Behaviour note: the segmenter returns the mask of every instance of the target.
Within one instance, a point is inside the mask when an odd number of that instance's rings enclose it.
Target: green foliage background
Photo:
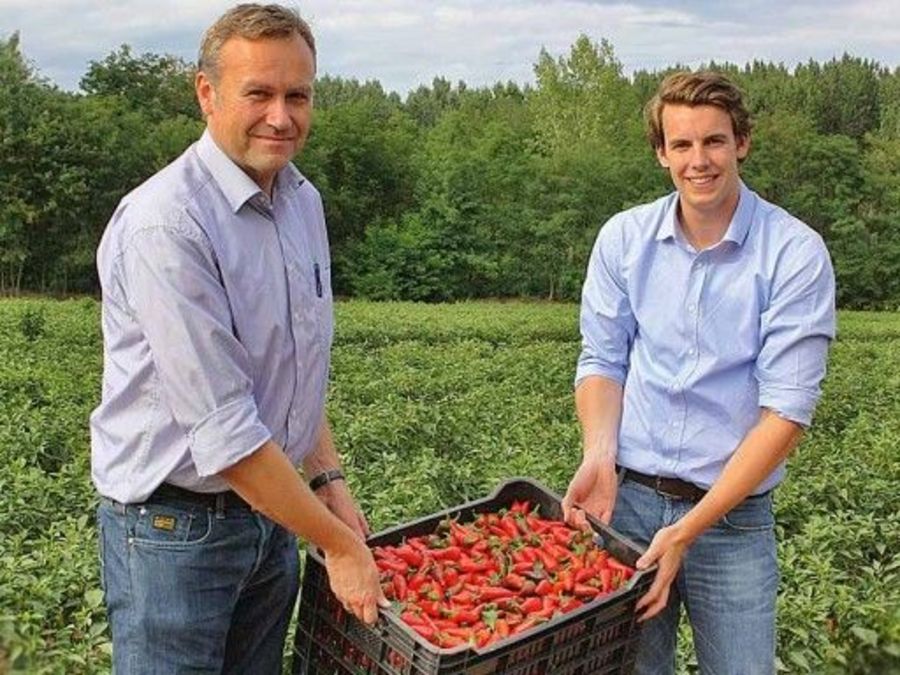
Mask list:
[[[577,298],[590,247],[601,225],[614,213],[672,190],[643,136],[641,109],[667,71],[625,73],[610,43],[581,36],[562,57],[541,52],[534,63],[535,83],[524,87],[509,82],[475,89],[439,78],[401,98],[377,83],[322,77],[316,85],[316,115],[309,141],[297,165],[322,191],[331,235],[335,291],[340,295],[387,300],[439,301],[493,297]],[[20,50],[17,33],[0,39],[0,291],[95,292],[94,248],[120,198],[180,153],[202,130],[192,90],[193,67],[171,56],[133,53],[127,45],[90,64],[77,93],[61,91],[37,73]],[[744,89],[756,121],[751,156],[742,169],[748,185],[810,224],[825,237],[835,263],[840,305],[849,308],[900,309],[900,73],[869,60],[846,55],[823,63],[811,61],[791,69],[771,63],[706,64],[731,74]]]
[[[377,530],[490,493],[498,482],[515,475],[531,476],[562,492],[579,460],[579,436],[573,412],[572,380],[579,344],[576,307],[571,304],[498,303],[422,304],[339,302],[329,412],[352,488]],[[791,460],[787,479],[775,494],[782,582],[779,598],[778,655],[783,671],[794,673],[887,673],[900,671],[900,517],[896,491],[900,479],[900,313],[842,312],[821,402],[813,428]],[[0,300],[0,573],[0,673],[97,673],[109,671],[109,638],[99,585],[94,510],[97,498],[90,482],[87,418],[99,398],[101,355],[98,303],[86,299],[69,301]],[[686,641],[681,648],[680,672],[693,671]]]

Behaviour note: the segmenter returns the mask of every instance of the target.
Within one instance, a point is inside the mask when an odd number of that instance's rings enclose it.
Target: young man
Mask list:
[[[750,191],[740,180],[739,165],[750,150],[750,121],[738,88],[720,73],[679,73],[667,77],[646,109],[651,143],[661,165],[669,171],[676,193],[616,215],[601,230],[591,256],[583,292],[581,322],[583,345],[576,376],[576,407],[582,427],[584,457],[563,500],[568,520],[583,521],[581,507],[648,548],[637,565],[659,564],[657,580],[638,604],[644,626],[637,662],[637,673],[673,673],[678,617],[683,602],[691,623],[701,672],[719,675],[775,672],[775,609],[778,575],[770,493],[783,477],[785,460],[812,419],[835,326],[833,270],[821,237],[794,217]]]
[[[195,672],[280,673],[285,634],[298,590],[297,535],[324,550],[331,587],[347,609],[372,623],[383,600],[372,556],[365,544],[366,525],[345,485],[324,412],[332,328],[329,253],[320,196],[290,162],[303,145],[311,122],[316,46],[308,26],[296,13],[276,5],[239,5],[224,15],[205,33],[195,87],[207,126],[202,138],[171,164],[123,199],[102,239],[97,259],[103,294],[104,373],[102,402],[91,417],[93,479],[102,498],[98,513],[103,580],[113,639],[114,669],[120,673]],[[300,464],[313,478],[308,487],[294,468]]]

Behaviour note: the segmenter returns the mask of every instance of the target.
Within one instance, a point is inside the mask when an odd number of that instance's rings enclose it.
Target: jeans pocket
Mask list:
[[[722,523],[726,528],[738,531],[746,532],[770,530],[774,528],[774,516],[770,494],[757,497],[748,497],[722,517]]]
[[[214,520],[212,511],[205,507],[187,507],[169,503],[145,503],[129,508],[129,529],[131,543],[144,547],[172,549],[183,549],[201,545],[210,537]]]

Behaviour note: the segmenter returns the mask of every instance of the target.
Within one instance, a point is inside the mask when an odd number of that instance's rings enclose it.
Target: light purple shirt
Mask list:
[[[829,344],[835,333],[834,277],[830,259],[821,237],[809,227],[741,184],[739,204],[721,243],[698,253],[686,240],[677,221],[678,193],[618,214],[603,226],[594,246],[583,291],[581,315],[582,348],[575,382],[596,374],[625,385],[617,458],[620,465],[648,474],[678,478],[709,488],[746,434],[758,422],[761,406],[803,426],[809,426],[820,394]],[[764,492],[782,480],[783,464],[756,491]]]
[[[92,477],[100,494],[124,503],[142,502],[162,481],[203,493],[225,490],[229,485],[217,475],[271,439],[280,444],[295,465],[313,448],[324,410],[333,327],[329,250],[320,195],[290,164],[276,176],[273,202],[206,134],[185,153],[123,199],[103,235],[97,258],[101,286],[104,357],[102,400],[91,416]]]

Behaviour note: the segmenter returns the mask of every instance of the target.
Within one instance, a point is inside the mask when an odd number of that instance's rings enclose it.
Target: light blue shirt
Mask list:
[[[91,416],[92,476],[99,493],[122,503],[142,502],[163,481],[202,493],[226,490],[228,485],[218,474],[271,439],[281,445],[295,465],[314,447],[324,410],[333,327],[329,253],[321,199],[314,187],[290,164],[277,174],[272,201],[206,134],[175,161],[124,198],[109,223],[98,250],[98,269],[103,294],[102,315],[104,362],[101,403]]]
[[[618,214],[602,227],[592,253],[583,290],[581,314],[582,350],[577,367],[576,382],[597,374],[625,386],[617,458],[620,465],[651,475],[679,478],[707,488],[715,481],[741,441],[758,420],[761,408],[768,408],[787,419],[808,427],[821,391],[829,345],[835,334],[834,277],[830,259],[821,237],[809,227],[741,184],[739,203],[723,239],[714,247],[698,252],[686,240],[677,219],[678,193]],[[783,464],[756,491],[768,491],[783,478]]]

